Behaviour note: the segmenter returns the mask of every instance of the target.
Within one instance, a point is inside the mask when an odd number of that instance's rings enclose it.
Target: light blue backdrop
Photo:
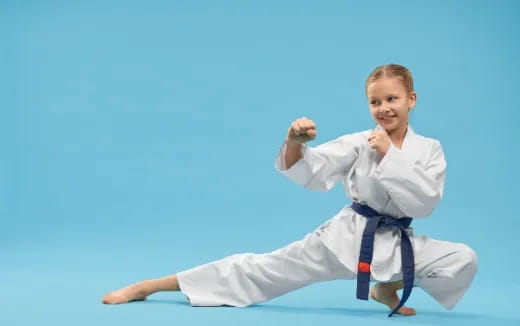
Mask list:
[[[139,280],[167,275],[235,253],[271,251],[303,237],[349,202],[340,186],[325,194],[302,189],[277,173],[272,164],[292,120],[306,115],[317,123],[318,135],[311,147],[338,136],[373,127],[363,89],[366,77],[378,64],[397,63],[407,66],[414,74],[418,103],[410,121],[417,133],[440,139],[448,162],[445,198],[431,217],[415,222],[416,233],[440,239],[467,243],[478,252],[480,268],[472,287],[453,312],[447,312],[418,288],[409,303],[420,312],[413,320],[401,318],[401,323],[519,323],[516,295],[520,289],[517,260],[519,219],[517,211],[519,175],[518,120],[520,1],[123,1],[2,1],[0,8],[0,105],[1,109],[0,212],[0,276],[2,316],[9,324],[106,325],[123,321],[130,324],[183,322],[187,324],[227,323],[292,324],[386,322],[386,309],[376,303],[355,301],[354,281],[316,284],[249,309],[225,308],[190,308],[181,293],[163,293],[150,297],[149,302],[105,307],[99,302],[105,292]]]

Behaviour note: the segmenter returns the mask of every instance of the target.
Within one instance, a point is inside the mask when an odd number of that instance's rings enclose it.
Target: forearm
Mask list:
[[[292,167],[295,163],[299,161],[302,157],[301,149],[302,145],[301,143],[296,144],[292,144],[288,142],[287,141],[285,156],[285,160],[286,168],[288,169]]]

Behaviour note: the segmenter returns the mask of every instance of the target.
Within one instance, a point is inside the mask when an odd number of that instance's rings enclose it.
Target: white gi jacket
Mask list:
[[[409,124],[400,150],[391,143],[385,156],[381,159],[375,150],[371,149],[368,143],[368,137],[372,130],[344,135],[315,147],[302,144],[303,157],[290,168],[286,170],[285,159],[286,142],[284,142],[275,160],[275,168],[294,182],[314,191],[328,191],[339,181],[343,182],[346,195],[354,201],[368,205],[378,212],[399,218],[404,216],[419,218],[429,216],[442,197],[445,178],[446,163],[440,142],[435,139],[422,136],[415,133]],[[319,235],[321,240],[337,257],[342,263],[352,271],[357,271],[361,238],[366,222],[365,218],[357,214],[347,205],[335,216],[318,227],[315,232]],[[401,279],[400,230],[391,228],[379,228],[375,236],[373,260],[371,265],[372,279],[380,281],[391,281]],[[408,231],[414,247],[422,245],[418,241],[428,241],[427,237],[414,237],[411,227]],[[383,129],[378,125],[375,129]]]

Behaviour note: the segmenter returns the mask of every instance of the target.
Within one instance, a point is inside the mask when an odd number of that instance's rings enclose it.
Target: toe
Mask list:
[[[416,310],[412,308],[408,307],[403,307],[399,309],[399,314],[404,315],[414,315],[416,314]]]
[[[106,295],[102,298],[102,302],[105,304],[107,304],[111,303],[111,296],[112,295],[108,294]]]
[[[108,304],[115,304],[124,302],[124,299],[120,294],[112,292],[112,293],[107,294],[103,299],[103,303]]]

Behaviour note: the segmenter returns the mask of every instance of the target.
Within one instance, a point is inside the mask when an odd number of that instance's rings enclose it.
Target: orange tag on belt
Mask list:
[[[358,265],[358,271],[360,272],[364,272],[369,273],[370,271],[370,264],[365,262],[359,262]]]

